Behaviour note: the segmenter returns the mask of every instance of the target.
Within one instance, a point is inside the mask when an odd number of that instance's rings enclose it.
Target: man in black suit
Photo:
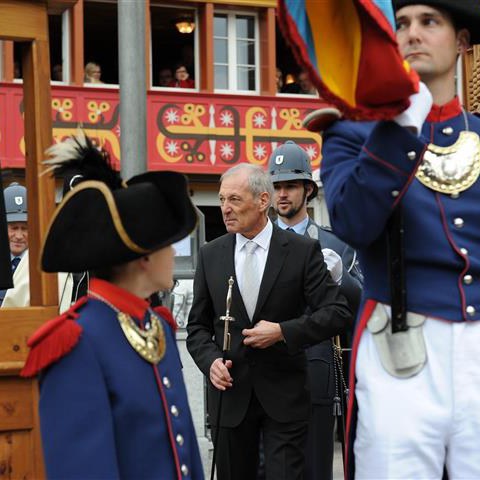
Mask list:
[[[287,141],[271,153],[268,169],[274,185],[273,207],[278,216],[277,224],[280,228],[289,230],[303,236],[317,240],[321,246],[327,264],[333,278],[340,286],[340,291],[345,297],[352,312],[356,315],[361,298],[363,277],[359,269],[355,251],[349,246],[335,236],[330,230],[315,223],[307,214],[307,203],[317,196],[318,187],[312,177],[310,160],[305,150],[292,141]],[[312,415],[308,431],[306,457],[306,471],[305,480],[327,480],[332,478],[334,447],[334,435],[335,419],[334,398],[341,399],[343,389],[339,370],[335,364],[332,343],[329,339],[307,348],[308,370],[312,400]]]
[[[259,436],[262,431],[264,441],[266,474],[268,480],[292,480],[304,478],[304,452],[310,409],[310,402],[304,348],[342,332],[351,318],[351,313],[328,271],[318,242],[281,230],[270,222],[267,215],[273,191],[270,175],[257,166],[241,164],[227,171],[222,177],[219,195],[223,217],[228,233],[201,248],[194,284],[194,298],[187,328],[187,347],[195,362],[209,380],[209,412],[211,421],[216,422],[220,391],[224,397],[219,432],[217,459],[218,478],[222,480],[247,480],[256,478],[258,464]],[[231,326],[231,346],[226,363],[222,363],[223,323],[219,318],[225,314],[227,283],[231,275],[235,280],[230,314],[236,319]],[[251,289],[257,281],[258,288]],[[250,251],[253,242],[256,246]]]

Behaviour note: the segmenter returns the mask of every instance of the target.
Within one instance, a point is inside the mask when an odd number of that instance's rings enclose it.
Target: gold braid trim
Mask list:
[[[114,226],[122,242],[132,251],[139,254],[147,254],[151,252],[151,250],[145,249],[135,243],[129,236],[124,227],[119,214],[112,192],[105,183],[94,180],[88,180],[79,184],[66,195],[58,208],[55,212],[49,224],[45,238],[46,239],[51,228],[55,220],[64,207],[73,196],[86,189],[97,189],[104,197],[110,212],[111,218],[114,224]],[[43,243],[40,258],[42,258],[43,254],[44,245]]]
[[[480,113],[480,45],[476,45],[467,51],[465,60],[464,61],[464,73],[467,78],[463,85],[466,85],[466,106],[468,110],[473,113]]]

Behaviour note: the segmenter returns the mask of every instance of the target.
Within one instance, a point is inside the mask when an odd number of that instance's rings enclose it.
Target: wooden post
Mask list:
[[[26,340],[45,321],[57,315],[57,283],[56,276],[41,273],[39,267],[41,242],[54,208],[54,179],[41,175],[44,151],[52,143],[52,132],[47,7],[65,9],[73,6],[72,0],[0,0],[0,39],[22,42],[23,89],[24,121],[26,161],[26,184],[28,191],[28,209],[30,288],[31,307],[21,308],[0,309],[0,395],[2,408],[0,408],[0,477],[45,479],[38,410],[38,387],[36,379],[24,379],[19,376],[28,352]],[[7,77],[14,74],[7,71]]]
[[[14,46],[12,41],[5,40],[3,43],[3,53],[2,51],[3,59],[3,80],[7,82],[12,82],[14,78]]]
[[[77,85],[83,85],[84,75],[84,25],[83,4],[83,0],[79,0],[71,9],[70,23],[71,35],[71,72],[70,83]]]
[[[275,9],[273,7],[263,10],[260,16],[260,59],[261,95],[269,95],[274,96],[276,93],[276,47],[275,24]]]
[[[47,274],[40,272],[40,253],[42,241],[42,235],[46,230],[55,206],[54,191],[54,179],[50,176],[42,176],[43,167],[42,162],[45,158],[45,151],[52,143],[51,99],[50,90],[50,70],[48,38],[31,41],[23,50],[24,109],[26,164],[26,185],[28,193],[28,226],[29,230],[30,302],[31,306],[44,305],[54,305],[58,303],[57,294],[57,277],[50,274],[50,281],[47,281]],[[47,22],[46,10],[44,21]]]
[[[214,7],[212,3],[206,3],[199,8],[199,24],[200,31],[199,35],[200,69],[200,89],[202,92],[211,93],[214,91],[214,53],[213,34],[214,12]]]

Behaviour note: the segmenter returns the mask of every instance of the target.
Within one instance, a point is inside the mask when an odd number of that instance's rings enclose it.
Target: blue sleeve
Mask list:
[[[41,378],[40,391],[40,414],[42,438],[47,475],[50,480],[60,479],[64,480],[113,479],[119,478],[117,463],[112,412],[106,382],[92,346],[84,332],[78,344],[73,351],[49,368]]]
[[[350,245],[356,248],[368,246],[383,232],[392,210],[404,195],[413,178],[426,146],[423,142],[405,129],[390,121],[380,122],[376,124],[339,121],[325,131],[323,138],[321,175],[331,222],[334,233]]]

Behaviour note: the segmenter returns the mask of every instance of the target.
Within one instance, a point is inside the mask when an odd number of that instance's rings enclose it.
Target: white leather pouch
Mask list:
[[[390,374],[399,378],[408,378],[413,376],[421,371],[427,360],[426,349],[423,334],[423,325],[426,319],[425,316],[408,312],[407,315],[407,323],[409,327],[408,331],[392,334],[391,327],[391,316],[389,310],[385,305],[378,303],[367,324],[368,329],[372,335],[383,367]]]

